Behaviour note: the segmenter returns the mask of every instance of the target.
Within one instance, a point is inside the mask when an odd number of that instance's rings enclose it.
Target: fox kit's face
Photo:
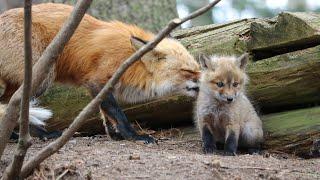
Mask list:
[[[151,76],[150,83],[149,87],[145,87],[151,92],[153,97],[157,96],[161,96],[174,93],[183,94],[190,96],[196,96],[199,89],[200,67],[198,63],[194,59],[182,45],[178,42],[172,39],[164,39],[157,45],[155,49],[143,56],[141,60],[147,72],[148,71]],[[136,38],[132,38],[131,42],[136,49],[142,47],[146,42],[140,39]]]
[[[247,77],[245,73],[245,67],[248,59],[248,55],[246,54],[238,58],[232,57],[201,57],[200,63],[204,70],[203,70],[200,81],[201,85],[200,86],[200,90],[208,94],[213,98],[223,103],[230,103],[234,102],[237,98],[243,91],[246,81]]]

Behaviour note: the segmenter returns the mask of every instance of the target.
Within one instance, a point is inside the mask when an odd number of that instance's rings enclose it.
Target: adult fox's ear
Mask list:
[[[146,41],[134,36],[131,36],[130,40],[132,45],[136,51],[137,50],[138,50],[143,46],[149,42],[147,41]]]
[[[242,54],[239,58],[237,58],[236,62],[240,69],[244,70],[246,67],[249,60],[249,54],[247,53]]]
[[[210,66],[210,57],[204,54],[201,54],[199,57],[199,61],[201,69],[208,69]]]

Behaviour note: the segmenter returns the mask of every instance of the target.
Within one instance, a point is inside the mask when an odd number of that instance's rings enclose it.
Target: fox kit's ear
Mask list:
[[[210,58],[210,57],[204,54],[201,54],[199,57],[199,61],[201,69],[207,69],[211,67]]]
[[[131,36],[130,40],[132,45],[136,51],[137,50],[138,50],[143,46],[148,43],[148,42],[137,37],[133,36]]]
[[[249,54],[247,53],[245,53],[242,55],[238,58],[237,58],[236,62],[240,69],[244,70],[245,69],[249,59]]]

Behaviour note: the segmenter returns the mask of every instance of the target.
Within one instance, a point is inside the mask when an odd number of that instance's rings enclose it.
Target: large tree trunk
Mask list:
[[[153,32],[157,32],[163,27],[172,19],[177,17],[176,0],[95,0],[92,4],[88,12],[95,17],[106,21],[117,20],[125,22],[130,24],[134,24]],[[4,11],[9,9],[23,6],[23,0],[0,0],[0,13]],[[49,2],[56,3],[62,3],[74,5],[76,1],[74,0],[34,0],[33,4],[34,3],[45,3]]]
[[[113,20],[117,20],[132,24],[135,24],[141,27],[151,31],[156,32],[166,25],[168,21],[176,17],[177,17],[176,4],[176,0],[94,0],[88,12],[93,16],[106,21]],[[45,2],[51,2],[72,4],[76,2],[73,0],[42,0]]]

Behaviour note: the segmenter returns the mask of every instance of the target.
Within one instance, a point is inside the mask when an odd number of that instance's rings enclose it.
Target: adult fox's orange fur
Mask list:
[[[115,21],[109,22],[100,21],[94,18],[89,15],[85,15],[78,28],[64,49],[62,53],[57,59],[54,72],[54,81],[58,82],[87,87],[91,91],[100,90],[117,69],[121,63],[147,42],[152,39],[154,35],[135,26]],[[173,93],[183,93],[191,95],[195,95],[198,88],[197,80],[198,76],[199,66],[194,59],[180,43],[172,39],[166,38],[157,45],[155,49],[144,56],[129,68],[115,88],[114,94],[119,100],[130,103],[145,101],[149,99]],[[0,16],[0,82],[5,87],[5,91],[1,98],[2,102],[6,102],[23,81],[23,8],[18,8],[7,11]],[[44,50],[57,33],[72,11],[72,7],[67,5],[47,3],[33,6],[32,13],[32,33],[33,63],[36,63]]]

